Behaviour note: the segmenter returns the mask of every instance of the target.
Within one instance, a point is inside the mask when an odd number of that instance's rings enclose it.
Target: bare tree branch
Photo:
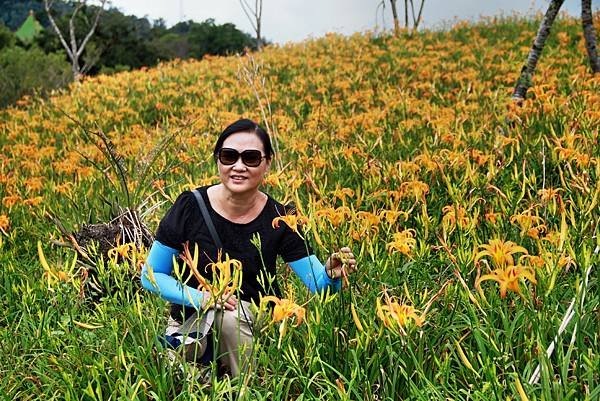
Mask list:
[[[95,19],[92,27],[85,38],[84,39],[80,46],[80,48],[78,51],[78,56],[80,56],[87,43],[94,33],[99,21],[100,15],[102,13],[106,0],[102,0],[101,5],[98,9],[96,13]]]
[[[261,28],[262,14],[263,4],[263,0],[255,0],[255,4],[253,8],[246,0],[239,0],[241,6],[243,11],[250,22],[256,34],[256,46],[259,51],[262,47]]]
[[[241,5],[244,12],[251,24],[254,31],[255,29],[255,32],[257,28],[255,25],[255,15],[252,11],[252,7],[248,4],[246,0],[239,0],[240,4]]]
[[[385,10],[386,6],[385,4],[385,0],[381,0],[378,4],[375,11],[375,30],[378,31],[379,27],[379,13],[381,16],[381,20],[382,30],[385,30],[385,23],[386,25],[385,16]]]
[[[73,59],[73,54],[72,54],[70,46],[66,43],[66,41],[63,36],[54,19],[51,14],[50,10],[53,4],[53,1],[48,2],[48,0],[44,0],[45,8],[50,22],[54,30],[59,37],[61,43],[67,52],[69,58]]]
[[[107,0],[101,0],[101,3],[97,10],[93,24],[81,44],[77,43],[76,31],[75,26],[76,17],[79,12],[86,4],[86,0],[77,1],[75,5],[71,16],[69,20],[69,24],[68,29],[70,46],[68,43],[52,15],[51,10],[54,0],[44,0],[44,6],[50,22],[62,45],[65,49],[72,63],[72,71],[74,80],[78,81],[83,73],[84,73],[92,66],[87,63],[81,68],[79,60],[88,42],[93,35],[98,24],[100,16],[106,4]]]

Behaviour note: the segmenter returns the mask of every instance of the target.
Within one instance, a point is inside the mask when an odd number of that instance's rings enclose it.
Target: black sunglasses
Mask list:
[[[234,165],[241,156],[242,161],[246,166],[251,167],[256,167],[260,165],[262,161],[262,159],[267,157],[262,155],[261,151],[257,150],[245,150],[241,153],[234,149],[230,148],[221,148],[218,153],[218,160],[224,165]]]

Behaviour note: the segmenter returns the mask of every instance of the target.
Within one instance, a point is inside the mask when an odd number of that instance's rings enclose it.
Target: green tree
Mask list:
[[[174,58],[184,59],[189,57],[189,48],[188,35],[183,35],[172,32],[168,32],[156,38],[152,41],[152,45],[159,59],[165,60],[176,59]]]
[[[190,50],[189,56],[197,58],[202,58],[205,54],[216,55],[222,55],[243,52],[245,48],[255,48],[255,40],[249,35],[237,29],[234,24],[228,23],[220,25],[215,24],[213,19],[209,19],[201,23],[195,23],[191,25],[188,35]]]
[[[0,50],[4,49],[3,48],[12,46],[15,42],[15,38],[13,33],[6,27],[1,23],[0,24]]]
[[[130,68],[139,68],[143,66],[151,66],[156,64],[158,59],[162,58],[157,49],[153,44],[154,35],[153,26],[146,18],[138,18],[134,16],[126,16],[116,9],[108,9],[102,16],[95,34],[91,42],[99,52],[99,56],[96,66],[103,68],[115,68],[121,66],[126,66]],[[91,73],[98,72],[101,68],[94,68]]]
[[[14,102],[25,95],[31,95],[37,92],[43,95],[53,89],[64,87],[72,78],[69,65],[65,60],[64,54],[57,53],[47,54],[36,46],[27,50],[14,45],[0,51],[0,107],[4,107]]]
[[[242,52],[246,48],[256,48],[255,41],[250,35],[239,30],[232,24],[217,25],[212,19],[199,23],[190,20],[181,22],[168,29],[165,21],[160,19],[152,23],[146,18],[125,15],[115,8],[111,8],[98,14],[98,8],[87,4],[84,0],[68,2],[57,0],[37,0],[38,8],[33,8],[36,17],[45,29],[36,39],[35,43],[47,53],[52,53],[66,49],[64,44],[72,44],[70,37],[72,26],[81,53],[78,62],[87,73],[92,75],[96,74],[155,65],[158,61],[178,58],[185,59],[190,57],[201,58],[206,54],[221,55]],[[23,23],[29,11],[20,6],[15,1],[0,0],[0,17],[14,19],[16,14],[22,13],[18,26]],[[56,26],[63,35],[62,41],[57,34],[46,12],[39,8],[47,1],[51,8],[51,15]],[[99,15],[99,19],[93,34],[89,39],[83,51],[81,44]],[[73,62],[71,56],[67,60]]]

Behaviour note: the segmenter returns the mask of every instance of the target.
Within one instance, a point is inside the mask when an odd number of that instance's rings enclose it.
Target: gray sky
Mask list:
[[[390,28],[392,23],[391,11],[387,0],[384,19],[382,20],[381,11],[376,15],[377,6],[381,0],[264,0],[263,13],[263,37],[277,43],[302,40],[311,37],[319,37],[328,32],[335,32],[349,34],[359,31]],[[170,26],[182,20],[191,19],[200,22],[213,17],[217,23],[233,22],[240,30],[253,34],[253,29],[242,10],[238,0],[112,0],[112,5],[127,14],[133,14],[141,17],[145,16],[152,20],[163,18]],[[465,19],[477,19],[481,16],[510,15],[514,12],[525,14],[544,12],[549,4],[549,0],[425,0],[423,15],[423,23],[425,27],[437,27],[456,18]],[[579,15],[581,2],[577,0],[566,0],[563,9],[571,14]],[[593,9],[598,9],[600,0],[592,0]],[[398,8],[403,9],[404,1],[398,1]],[[249,4],[254,4],[254,0],[248,0]],[[415,0],[415,4],[420,4],[420,0]]]

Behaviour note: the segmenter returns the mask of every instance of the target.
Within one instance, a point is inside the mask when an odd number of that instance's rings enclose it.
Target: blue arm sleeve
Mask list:
[[[336,293],[341,287],[341,279],[331,279],[327,274],[325,268],[315,255],[311,255],[289,263],[290,266],[294,272],[310,290],[313,293],[322,291],[329,287]]]
[[[201,307],[203,298],[202,292],[192,287],[183,284],[171,275],[173,268],[173,257],[178,255],[178,251],[165,245],[158,241],[154,241],[142,270],[141,279],[142,286],[146,289],[154,293],[159,295],[164,299],[170,302],[198,309]]]

